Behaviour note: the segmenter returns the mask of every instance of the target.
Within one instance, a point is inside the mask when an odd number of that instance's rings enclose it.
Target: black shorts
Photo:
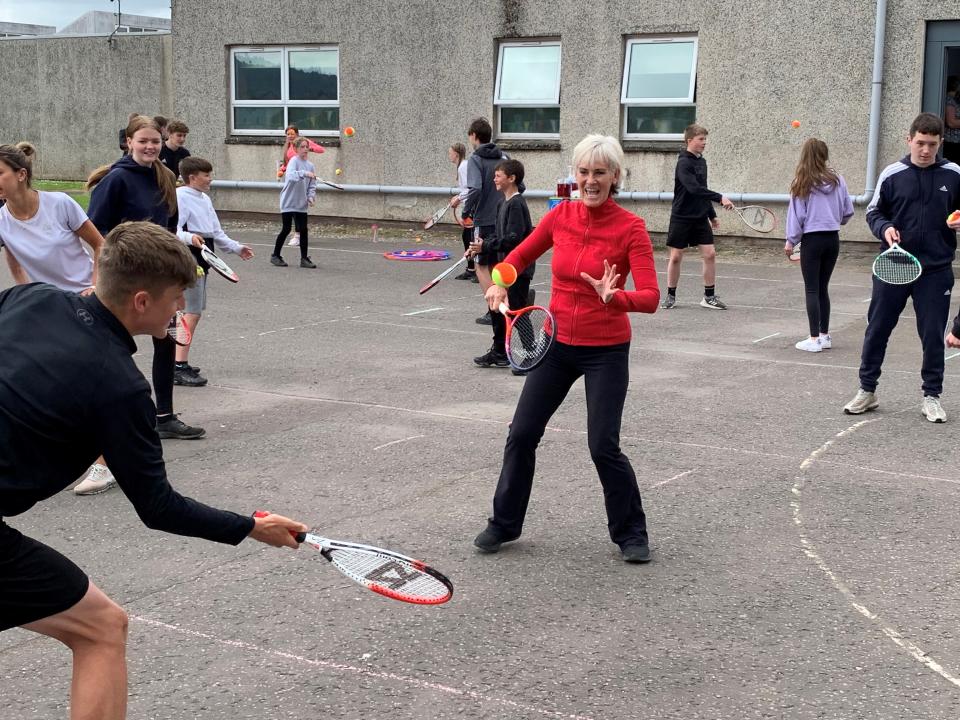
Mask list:
[[[30,623],[62,612],[72,607],[84,597],[89,587],[89,579],[81,569],[57,551],[23,534],[7,525],[0,518],[0,631]]]
[[[701,245],[714,245],[714,237],[710,223],[708,219],[698,220],[685,220],[671,219],[669,224],[666,245],[672,248],[681,249]]]

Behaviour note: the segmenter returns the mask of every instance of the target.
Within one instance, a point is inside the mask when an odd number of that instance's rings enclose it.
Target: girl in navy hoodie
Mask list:
[[[92,190],[88,214],[91,221],[104,236],[119,224],[129,221],[150,221],[174,232],[177,228],[176,180],[173,174],[160,162],[159,155],[163,141],[160,128],[152,118],[140,115],[132,119],[125,130],[130,153],[111,165],[96,169],[88,179],[87,188]],[[154,339],[154,352],[152,374],[157,410],[157,428],[161,438],[192,439],[201,437],[206,433],[202,428],[190,426],[181,421],[173,411],[173,385],[176,344],[169,338]]]

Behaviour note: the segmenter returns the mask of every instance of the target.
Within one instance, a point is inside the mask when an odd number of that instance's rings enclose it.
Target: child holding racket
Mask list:
[[[224,232],[208,194],[212,179],[212,164],[204,158],[191,156],[182,160],[178,170],[187,185],[177,188],[178,214],[178,224],[177,235],[190,249],[203,272],[199,274],[195,285],[185,291],[184,319],[189,329],[192,340],[187,346],[177,346],[174,380],[174,384],[194,387],[206,385],[208,380],[199,373],[199,368],[189,365],[189,352],[196,337],[196,330],[206,304],[206,285],[208,266],[201,258],[200,249],[209,237],[217,252],[224,251],[238,255],[245,261],[254,257],[253,251],[247,246],[232,239]],[[171,136],[174,134],[171,123]]]
[[[297,155],[296,142],[300,137],[299,128],[295,125],[290,125],[285,128],[285,138],[282,151],[282,157],[278,167],[278,178],[285,174],[289,161]],[[308,140],[308,146],[309,152],[320,154],[325,152],[324,148],[312,141]],[[295,231],[291,237],[288,245],[295,246],[299,245],[299,232]]]
[[[799,350],[815,353],[832,347],[832,339],[829,333],[830,307],[828,284],[839,255],[839,228],[848,222],[855,212],[843,177],[828,166],[828,147],[822,140],[811,138],[804,143],[791,187],[787,219],[785,253],[789,258],[797,244],[802,243],[800,262],[805,288],[805,296],[810,336],[794,345]]]
[[[270,259],[271,264],[280,267],[288,267],[281,255],[284,242],[291,229],[291,224],[295,225],[300,237],[300,267],[313,269],[317,267],[308,256],[308,244],[307,213],[308,207],[314,205],[316,189],[316,175],[314,165],[307,160],[309,149],[309,141],[305,138],[298,138],[295,143],[297,155],[290,159],[285,170],[284,183],[280,196],[280,207],[282,219],[282,228],[276,239],[273,253]]]
[[[553,346],[537,370],[527,376],[510,428],[503,457],[503,463],[487,527],[473,542],[483,552],[496,553],[503,543],[520,538],[533,481],[537,447],[548,422],[578,378],[584,376],[587,407],[588,445],[603,488],[610,536],[627,562],[647,562],[650,558],[645,516],[634,470],[618,445],[622,415],[629,380],[630,312],[655,313],[660,298],[651,242],[642,219],[618,206],[613,197],[618,190],[624,153],[615,137],[588,135],[574,149],[573,163],[582,202],[563,203],[546,215],[530,235],[503,260],[520,272],[553,247],[550,309],[556,321]],[[507,300],[507,289],[492,284],[485,296],[492,310]],[[626,273],[632,274],[635,290],[625,289]]]
[[[454,211],[454,216],[456,220],[455,209],[465,200],[469,192],[468,181],[468,162],[466,158],[466,146],[460,142],[452,144],[448,150],[448,156],[451,162],[457,166],[457,184],[460,192],[450,200],[450,206]],[[476,274],[474,258],[472,256],[468,259],[466,269],[456,279],[471,281],[475,283],[479,282]],[[472,227],[465,226],[462,221],[458,221],[462,227],[462,240],[465,253],[473,239],[473,232]]]
[[[942,119],[930,113],[920,113],[911,124],[907,143],[910,154],[883,169],[866,215],[867,222],[884,249],[897,244],[918,259],[923,272],[909,284],[888,284],[874,276],[859,370],[860,389],[844,409],[844,413],[857,415],[878,408],[876,390],[888,341],[908,300],[912,298],[918,331],[923,349],[921,371],[923,396],[920,413],[930,422],[943,423],[947,419],[940,401],[945,364],[944,331],[948,321],[951,292],[954,282],[952,267],[957,245],[956,234],[960,221],[948,221],[948,215],[960,206],[960,166],[937,157],[944,131]]]
[[[700,305],[705,308],[723,310],[727,307],[715,293],[716,257],[713,231],[719,228],[719,222],[712,204],[716,202],[729,210],[734,204],[725,196],[710,190],[707,185],[707,165],[703,153],[706,146],[708,131],[700,125],[691,124],[684,131],[685,150],[680,152],[675,171],[675,186],[666,244],[669,251],[667,275],[667,295],[661,307],[670,310],[676,306],[676,294],[684,252],[689,247],[698,247],[702,258],[704,291]]]
[[[493,237],[471,246],[472,251],[496,256],[501,261],[528,236],[533,228],[528,207],[518,187],[523,181],[525,171],[522,163],[516,160],[504,160],[496,166],[494,174],[494,186],[505,197],[497,206],[496,232]],[[476,365],[484,368],[510,366],[505,351],[506,321],[500,311],[492,308],[493,343],[488,352],[473,359]],[[527,297],[536,266],[532,261],[518,276],[516,280],[508,289],[508,306],[513,309],[518,309],[527,305]],[[523,374],[522,371],[514,370],[514,374]]]
[[[73,652],[71,717],[122,720],[126,716],[127,678],[125,655],[127,617],[123,609],[98,588],[76,564],[46,545],[17,531],[5,522],[67,487],[101,449],[142,522],[152,529],[236,545],[248,537],[273,546],[297,547],[291,532],[306,532],[307,526],[276,514],[257,518],[217,509],[178,494],[167,479],[149,386],[133,360],[136,335],[164,336],[169,319],[181,304],[183,288],[194,283],[196,263],[185,247],[169,232],[150,222],[122,223],[107,236],[101,255],[96,293],[85,298],[44,284],[19,286],[0,293],[0,436],[8,439],[0,473],[0,631],[18,627],[59,640]]]

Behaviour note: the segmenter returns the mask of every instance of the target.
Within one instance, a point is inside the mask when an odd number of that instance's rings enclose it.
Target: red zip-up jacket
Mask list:
[[[621,344],[631,340],[631,327],[627,312],[654,313],[658,307],[660,295],[651,242],[642,219],[617,205],[611,197],[599,207],[590,210],[581,202],[564,202],[546,215],[534,231],[504,259],[520,272],[553,246],[552,269],[553,278],[550,307],[556,321],[556,340],[568,345],[597,346]],[[591,285],[579,275],[584,272],[597,279],[603,276],[603,260],[617,267],[619,289],[605,305]],[[635,290],[629,291],[624,288],[628,272],[633,276]]]

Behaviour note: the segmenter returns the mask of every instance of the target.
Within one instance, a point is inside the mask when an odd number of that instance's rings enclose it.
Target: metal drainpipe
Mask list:
[[[886,10],[887,0],[877,0],[872,88],[870,107],[866,176],[866,186],[863,194],[851,197],[854,203],[860,205],[867,204],[874,195],[879,144],[880,108],[883,80],[883,61],[885,45]],[[453,196],[460,190],[454,187],[428,187],[348,184],[340,191],[318,183],[316,189],[331,192],[347,192],[381,194],[405,194],[417,196]],[[777,193],[726,193],[731,201],[741,203],[787,203],[790,199],[789,194]],[[282,185],[276,182],[215,180],[211,183],[216,188],[239,189],[279,189]],[[620,192],[617,198],[638,201],[670,202],[673,198],[673,192],[639,191],[635,192]],[[548,198],[553,196],[554,192],[546,190],[528,190],[523,194],[529,198]]]

